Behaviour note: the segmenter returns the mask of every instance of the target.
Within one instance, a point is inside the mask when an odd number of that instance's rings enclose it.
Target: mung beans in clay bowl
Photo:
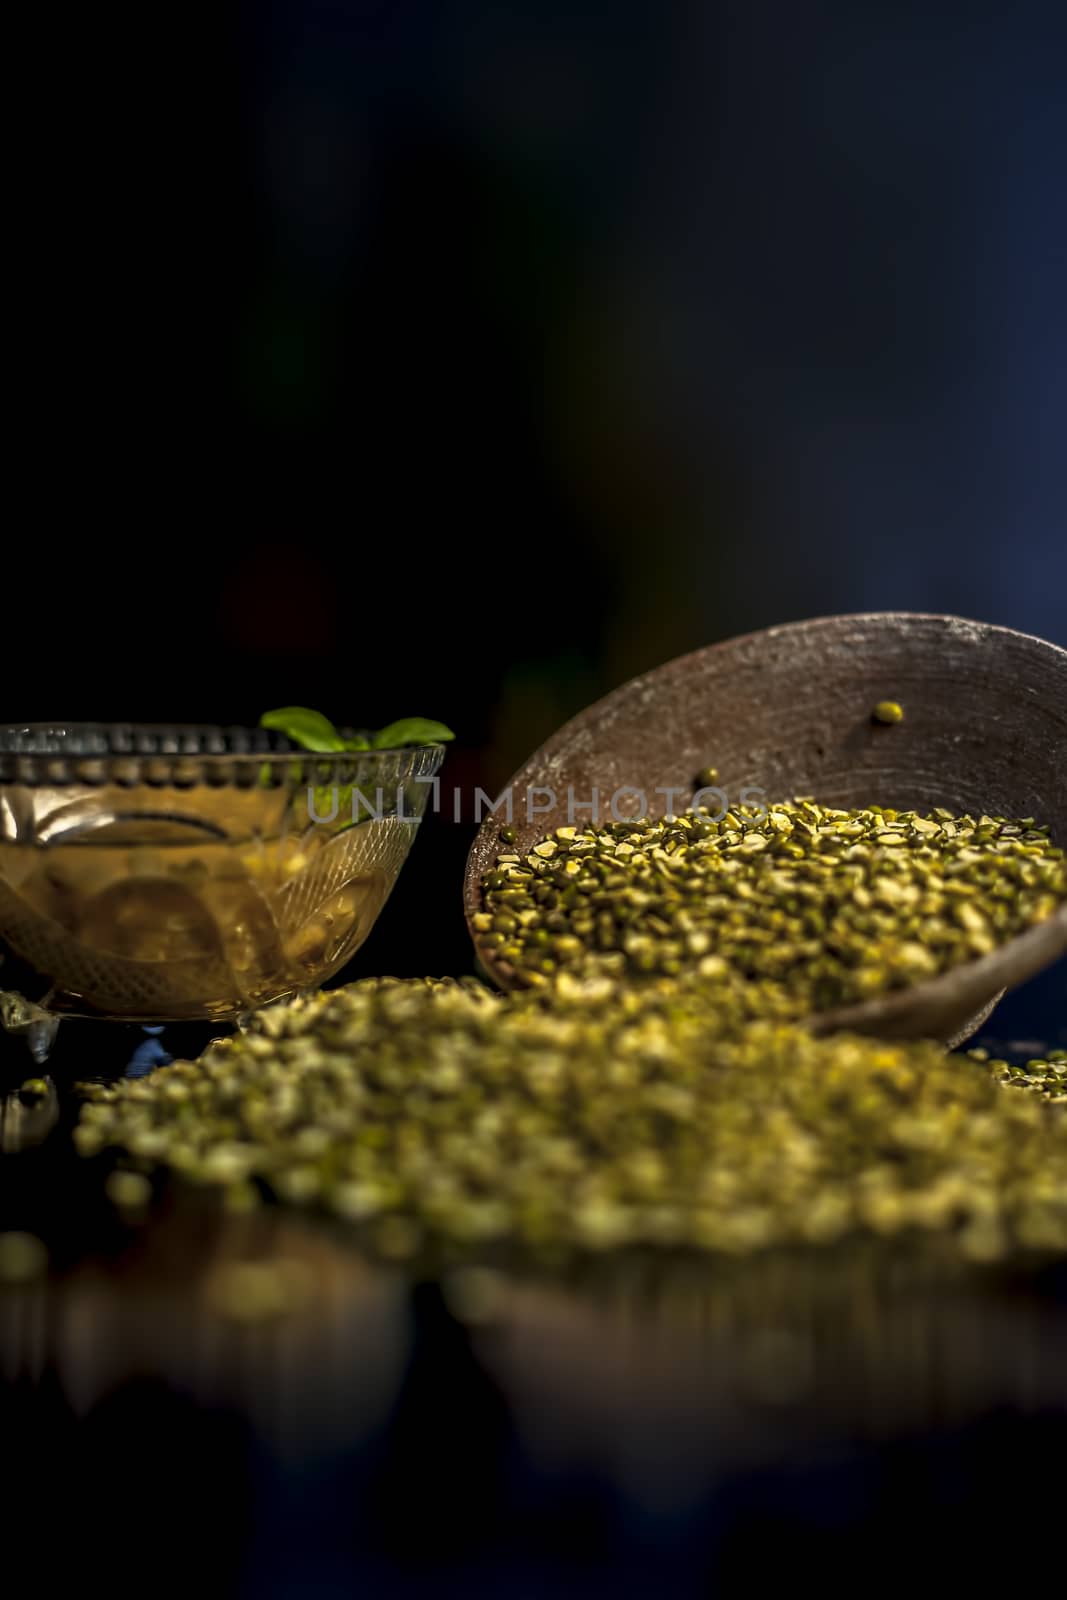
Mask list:
[[[1067,954],[1067,650],[998,626],[945,616],[886,613],[825,618],[776,627],[701,649],[626,683],[567,723],[513,776],[471,848],[464,887],[468,924],[485,972],[504,988],[543,986],[595,973],[620,980],[707,982],[739,1020],[802,1020],[816,1032],[849,1031],[888,1038],[927,1037],[958,1045],[982,1025],[1003,993]]]

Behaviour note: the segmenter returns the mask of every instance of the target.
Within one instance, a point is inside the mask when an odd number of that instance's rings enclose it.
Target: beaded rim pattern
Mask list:
[[[276,787],[289,784],[393,785],[414,779],[432,779],[445,757],[443,744],[403,748],[322,754],[303,751],[281,734],[269,730],[208,725],[55,723],[0,726],[0,784],[43,785],[105,785],[193,788],[201,784],[213,787]]]

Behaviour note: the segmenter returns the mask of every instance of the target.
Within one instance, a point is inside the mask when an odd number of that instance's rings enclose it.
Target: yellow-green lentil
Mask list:
[[[873,720],[884,725],[895,725],[901,723],[905,716],[904,709],[898,702],[886,700],[878,703],[871,712]]]

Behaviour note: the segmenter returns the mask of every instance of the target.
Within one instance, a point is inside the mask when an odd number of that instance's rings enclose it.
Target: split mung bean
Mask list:
[[[980,1051],[968,1052],[973,1058],[984,1059],[999,1082],[1009,1087],[1025,1090],[1043,1097],[1059,1105],[1067,1105],[1067,1050],[1052,1050],[1046,1058],[1032,1058],[1023,1063],[1012,1063],[1002,1059],[989,1059],[988,1053]]]

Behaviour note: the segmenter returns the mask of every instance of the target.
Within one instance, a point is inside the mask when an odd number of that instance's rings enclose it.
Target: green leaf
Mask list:
[[[309,708],[293,706],[267,712],[259,719],[262,727],[284,733],[294,743],[314,753],[329,754],[422,745],[453,740],[454,733],[443,723],[423,718],[407,718],[396,721],[376,733],[358,732],[343,737],[326,716]]]
[[[339,752],[349,748],[331,722],[321,713],[302,707],[290,706],[264,713],[260,720],[262,728],[280,731],[295,743],[312,752],[325,753]]]
[[[407,745],[420,745],[453,740],[456,736],[445,724],[428,719],[414,717],[397,720],[373,735],[373,748],[380,749],[396,748]]]

